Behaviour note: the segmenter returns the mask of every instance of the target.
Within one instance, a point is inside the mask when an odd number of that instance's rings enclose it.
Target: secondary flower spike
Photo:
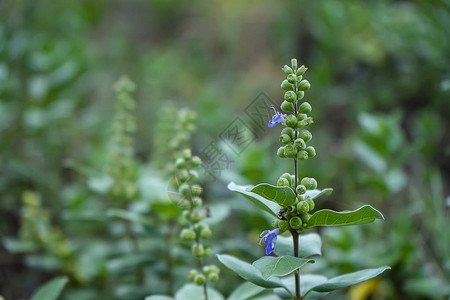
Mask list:
[[[261,239],[259,243],[260,246],[261,244],[262,241],[267,245],[265,249],[265,254],[268,255],[274,251],[276,245],[277,235],[278,235],[280,231],[278,228],[270,231],[268,230],[263,231],[259,237]]]
[[[280,114],[278,111],[277,112],[273,106],[272,105],[273,111],[274,109],[275,115],[271,118],[273,119],[268,122],[268,127],[273,128],[271,127],[275,127],[278,123],[282,123],[286,117],[288,115],[284,114]]]

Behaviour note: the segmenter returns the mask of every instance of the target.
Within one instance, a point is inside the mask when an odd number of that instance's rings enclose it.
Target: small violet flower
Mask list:
[[[282,114],[275,110],[276,109],[272,106],[273,109],[275,114],[272,118],[273,119],[268,122],[268,127],[273,128],[271,127],[275,127],[278,123],[282,123],[286,117],[287,116],[286,114]]]
[[[259,243],[260,246],[262,241],[267,245],[265,249],[265,254],[268,255],[274,251],[276,243],[277,237],[280,231],[279,229],[275,229],[270,231],[268,230],[263,231],[259,237],[261,239]]]

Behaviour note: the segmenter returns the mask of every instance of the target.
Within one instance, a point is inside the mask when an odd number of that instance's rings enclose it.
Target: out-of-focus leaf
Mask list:
[[[326,188],[322,190],[317,189],[311,190],[307,190],[305,194],[305,196],[307,196],[311,197],[312,200],[314,200],[324,195],[327,196],[332,195],[330,194],[334,191],[333,190],[332,188]]]
[[[326,209],[315,212],[311,217],[308,223],[309,226],[337,226],[356,225],[368,223],[375,221],[375,219],[384,219],[383,215],[380,212],[369,205],[365,205],[354,211],[350,211],[338,212]]]
[[[174,300],[174,298],[162,295],[156,295],[154,296],[149,296],[144,299],[146,300]]]
[[[242,284],[232,292],[232,294],[226,299],[229,300],[245,300],[250,298],[260,293],[265,289],[250,282],[246,282]]]
[[[134,223],[146,226],[151,226],[151,222],[145,217],[139,214],[138,213],[120,209],[111,209],[107,210],[106,215],[110,217],[117,218],[128,221]]]
[[[10,252],[15,253],[24,253],[36,251],[37,247],[32,241],[22,240],[11,238],[4,238],[3,240],[3,244],[6,249]]]
[[[198,286],[194,284],[187,284],[180,288],[181,289],[176,292],[175,296],[175,300],[184,300],[188,299],[193,300],[203,300],[204,298],[204,294],[203,288],[202,286]],[[223,300],[224,298],[218,291],[212,288],[208,288],[208,299],[211,300]]]
[[[64,287],[68,281],[68,277],[57,277],[48,282],[40,288],[37,292],[33,294],[30,300],[57,300],[61,293]]]

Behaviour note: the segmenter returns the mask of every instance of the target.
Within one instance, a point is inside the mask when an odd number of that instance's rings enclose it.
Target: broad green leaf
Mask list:
[[[321,255],[321,239],[319,235],[315,233],[308,233],[310,234],[299,235],[299,249],[300,251],[299,256],[302,258],[308,257],[316,255]],[[276,243],[276,246],[274,251],[276,255],[280,256],[289,255],[293,255],[293,241],[292,236],[282,237],[284,236],[278,236]]]
[[[374,269],[367,269],[339,276],[329,279],[325,282],[315,286],[311,288],[312,291],[321,292],[330,292],[335,290],[344,288],[367,280],[375,277],[384,272],[386,270],[391,268],[387,266]]]
[[[266,288],[274,288],[279,287],[286,288],[282,283],[279,278],[272,278],[269,280],[263,278],[260,271],[253,266],[247,263],[232,256],[228,255],[217,255],[220,262],[244,279],[257,285]]]
[[[266,199],[270,200],[278,204],[283,207],[292,206],[296,200],[296,196],[294,192],[290,187],[282,186],[275,186],[265,183],[260,183],[250,190],[252,192],[261,196]]]
[[[311,197],[312,200],[314,200],[318,198],[323,195],[329,196],[332,193],[333,189],[331,188],[326,188],[322,190],[315,189],[313,190],[307,190],[305,194],[305,196],[307,196]]]
[[[237,185],[233,182],[232,182],[228,185],[228,189],[232,191],[240,193],[242,195],[253,203],[258,207],[267,212],[273,216],[278,218],[278,213],[281,208],[279,205],[273,202],[266,199],[261,196],[250,191],[250,188],[246,188],[245,186],[241,186]]]
[[[3,245],[9,252],[16,253],[22,253],[33,252],[37,250],[38,248],[36,244],[34,242],[26,240],[22,240],[13,238],[4,238],[3,241]]]
[[[311,217],[308,223],[309,227],[318,226],[335,226],[356,225],[374,222],[375,219],[384,219],[383,215],[380,212],[369,205],[365,205],[354,211],[350,211],[338,212],[326,209],[315,212]]]
[[[236,289],[233,292],[228,298],[227,300],[246,300],[260,293],[265,289],[250,282],[246,282],[242,284]]]
[[[120,273],[125,272],[131,270],[135,270],[139,266],[143,266],[147,265],[156,259],[147,253],[135,253],[132,255],[126,254],[122,256],[115,258],[109,260],[107,264],[107,268],[109,272],[114,273]]]
[[[186,284],[180,288],[181,289],[177,291],[175,295],[175,300],[202,300],[204,299],[204,295],[203,286],[198,286],[194,284]],[[216,290],[212,288],[208,287],[208,300],[224,300],[224,297]]]
[[[166,296],[160,295],[157,295],[153,296],[149,296],[144,299],[146,300],[174,300],[174,298]]]
[[[292,256],[287,255],[279,257],[267,256],[262,257],[253,263],[253,266],[260,270],[262,275],[264,279],[269,279],[274,276],[278,277],[287,275],[291,273],[295,270],[301,267],[307,263],[314,263],[313,260],[299,258]]]
[[[33,294],[30,300],[57,300],[61,293],[64,287],[68,281],[68,277],[57,277],[48,282],[40,288],[37,292]]]

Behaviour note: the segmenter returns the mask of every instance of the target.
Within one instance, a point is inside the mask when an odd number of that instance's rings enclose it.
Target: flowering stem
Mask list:
[[[300,270],[298,269],[296,270],[295,271],[295,285],[296,293],[295,298],[296,300],[300,300],[302,299],[301,295],[300,282]],[[291,233],[293,237],[294,247],[294,257],[299,257],[299,236],[296,230],[292,229]],[[295,187],[294,190],[297,197],[298,175],[298,161],[297,156],[294,160],[295,183]],[[298,109],[297,102],[295,102],[294,106],[295,116],[299,115],[298,114]],[[295,140],[297,139],[298,135],[297,128],[295,131]],[[294,91],[296,94],[297,90],[297,84],[295,84],[294,87]]]

